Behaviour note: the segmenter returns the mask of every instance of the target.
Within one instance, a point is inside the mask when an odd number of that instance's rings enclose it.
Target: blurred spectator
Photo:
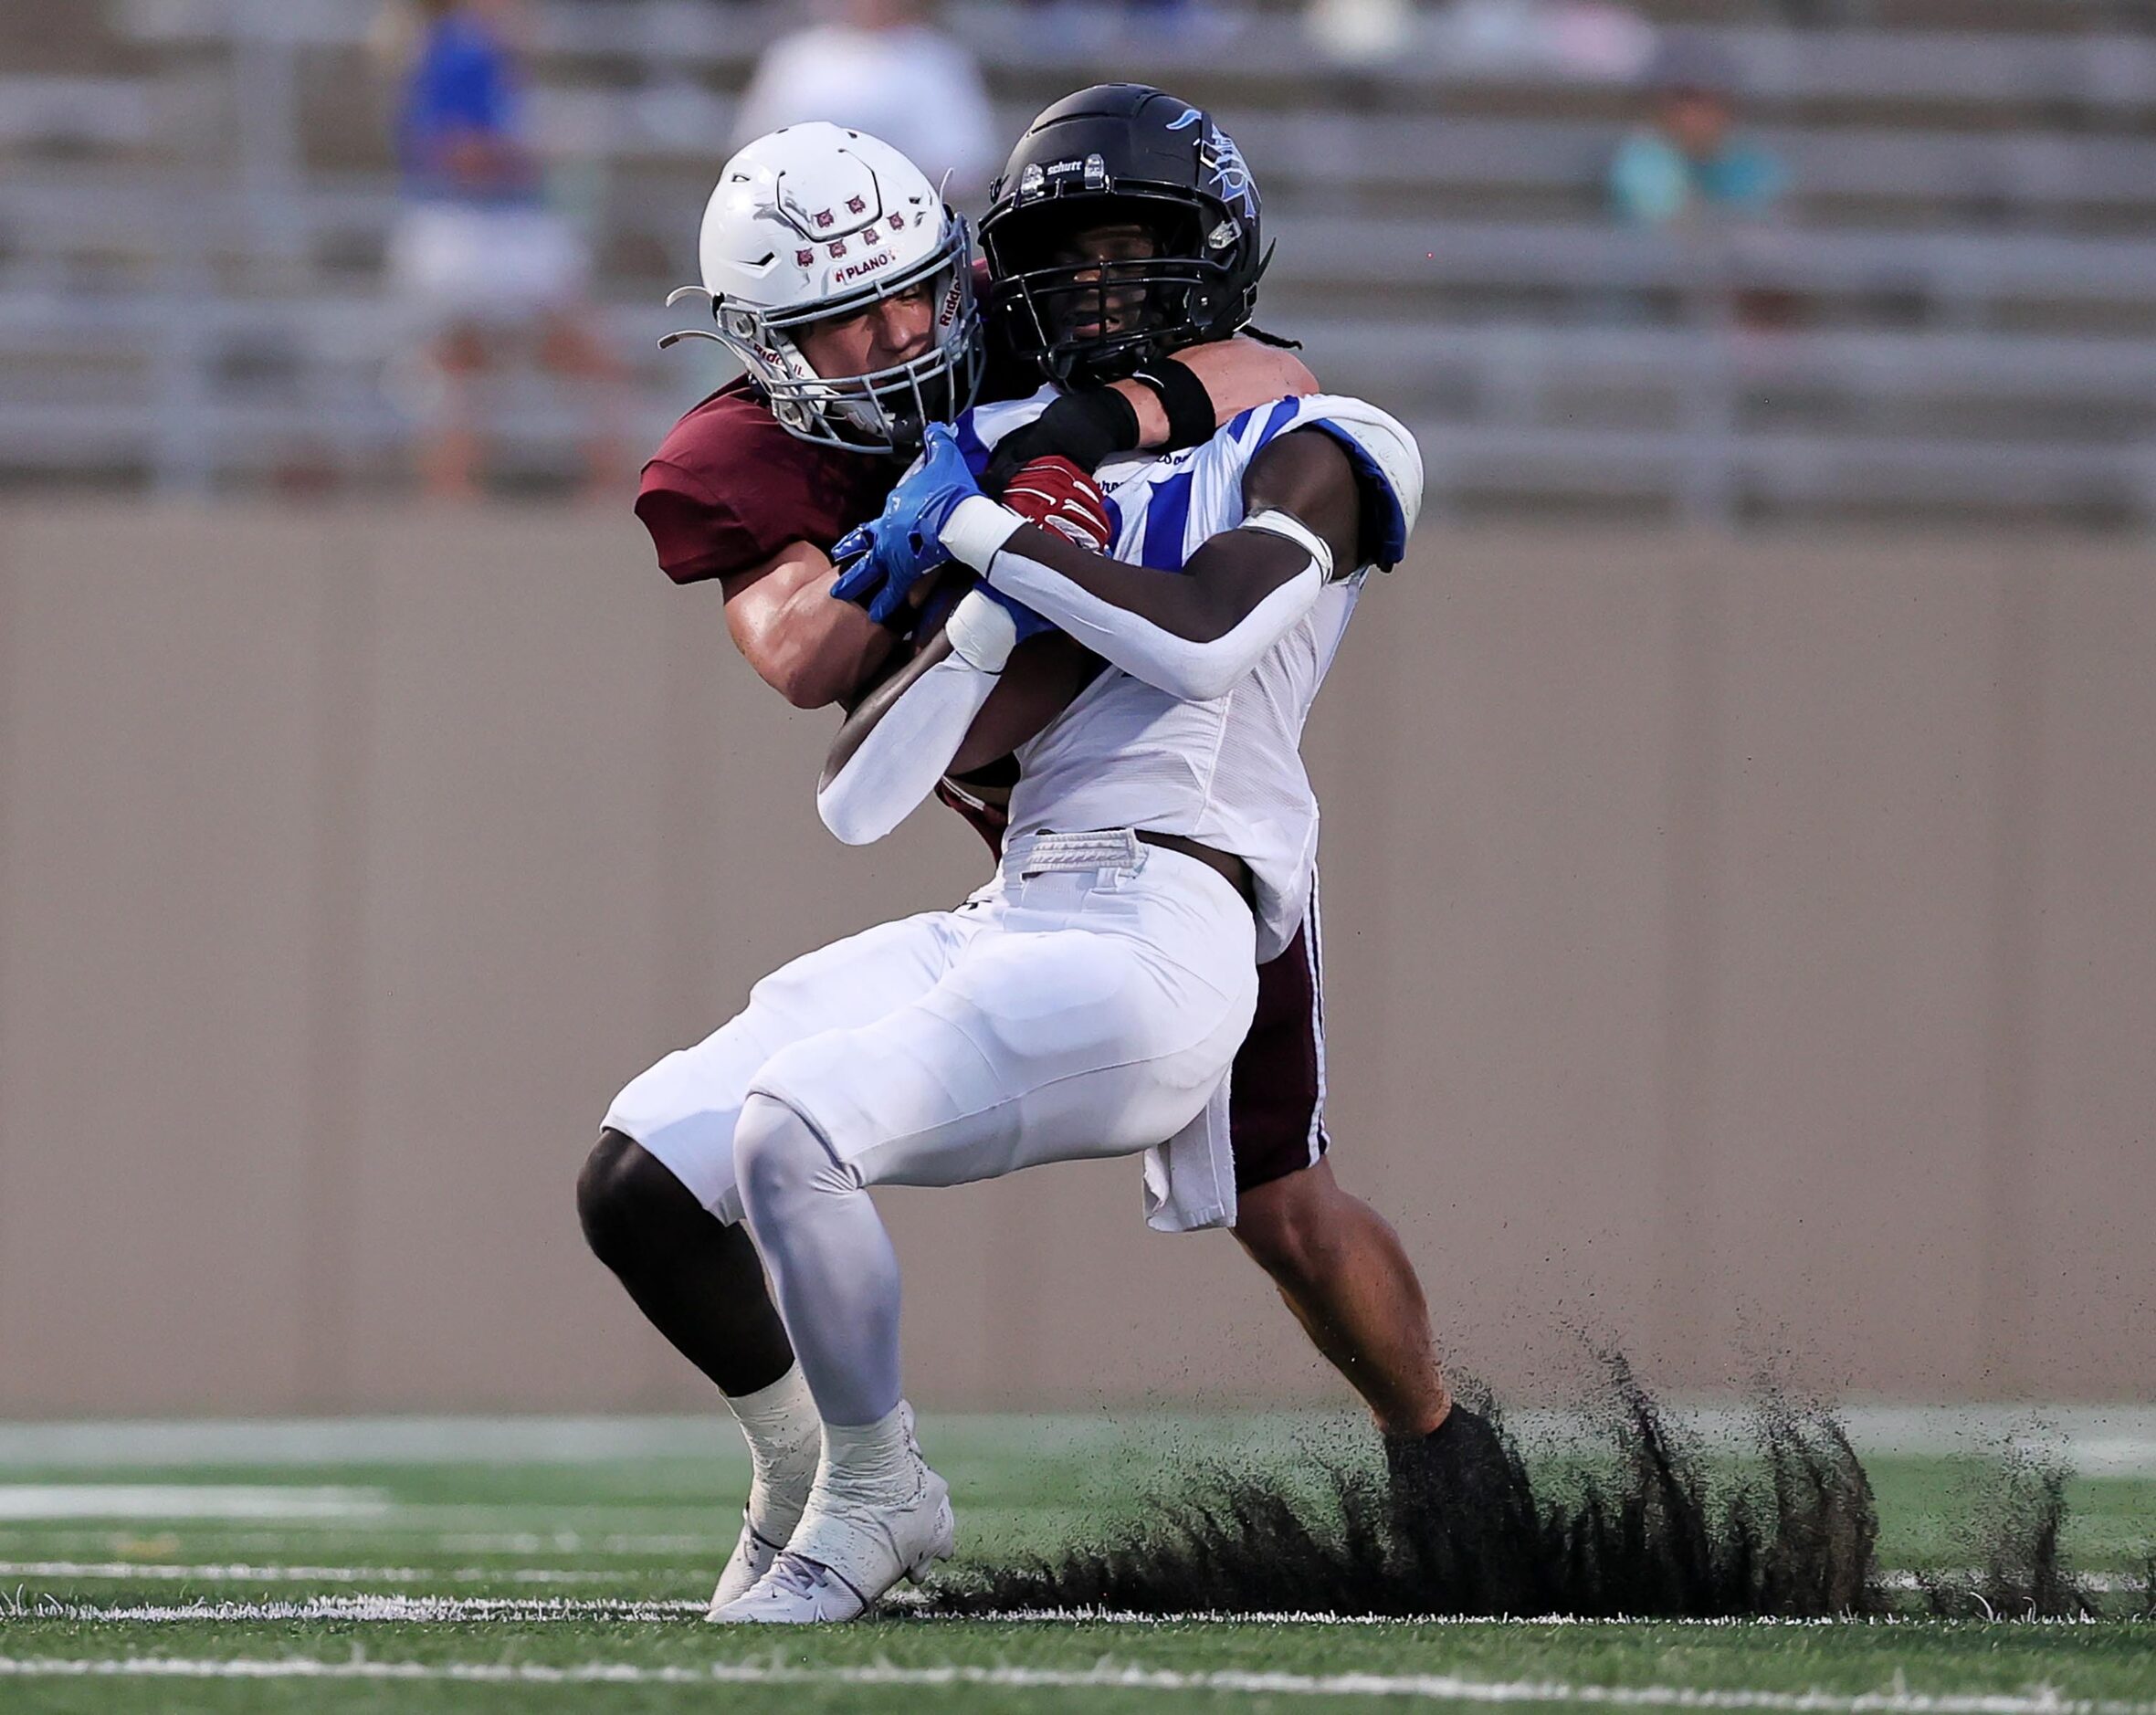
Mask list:
[[[1655,47],[1655,29],[1631,7],[1604,0],[1567,0],[1548,9],[1545,25],[1551,62],[1568,76],[1589,79],[1633,79],[1651,63]]]
[[[1045,58],[1087,60],[1107,58],[1110,65],[1127,60],[1137,42],[1168,47],[1179,52],[1209,52],[1232,45],[1245,27],[1248,8],[1243,0],[1025,0],[1019,23],[1027,45]]]
[[[590,326],[588,250],[569,221],[546,205],[541,167],[525,133],[523,81],[515,54],[520,0],[420,0],[396,107],[395,141],[406,205],[391,237],[387,264],[391,287],[410,306],[428,342],[433,380],[420,448],[423,484],[433,496],[459,499],[476,492],[482,449],[473,398],[480,376],[519,336],[537,335],[537,355],[544,368],[574,380],[587,420],[585,479],[596,495],[624,472],[617,444],[619,368]]]
[[[1768,213],[1782,189],[1785,176],[1780,163],[1765,148],[1733,136],[1737,84],[1734,67],[1722,53],[1704,42],[1681,39],[1662,49],[1650,69],[1651,117],[1648,125],[1631,133],[1618,148],[1609,170],[1608,191],[1614,214],[1629,224],[1657,228],[1714,216],[1756,217]]]
[[[735,147],[789,123],[820,119],[868,132],[899,150],[936,183],[949,173],[949,199],[961,205],[977,202],[1003,159],[988,98],[974,59],[962,45],[921,21],[922,7],[907,0],[847,0],[836,19],[781,38],[767,47],[744,98],[736,128]]]
[[[1590,79],[1629,79],[1638,77],[1653,57],[1654,29],[1630,6],[1609,0],[1455,0],[1436,21],[1431,38],[1437,49],[1453,63],[1490,74]]]
[[[1309,0],[1304,14],[1305,33],[1330,61],[1342,66],[1381,66],[1399,58],[1411,43],[1415,21],[1411,0]]]

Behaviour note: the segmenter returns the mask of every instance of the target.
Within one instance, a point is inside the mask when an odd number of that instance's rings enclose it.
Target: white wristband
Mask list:
[[[1015,511],[978,493],[961,500],[939,532],[941,544],[956,561],[984,575],[994,556],[1026,521]]]
[[[945,632],[955,656],[979,671],[992,675],[1002,672],[1016,642],[1015,620],[1007,608],[977,590],[971,590],[959,601],[946,622]]]

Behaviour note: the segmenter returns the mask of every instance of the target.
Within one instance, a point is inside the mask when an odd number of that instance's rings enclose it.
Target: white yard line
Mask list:
[[[181,1604],[89,1602],[27,1590],[0,1593],[0,1615],[97,1624],[285,1623],[298,1621],[430,1625],[619,1618],[668,1622],[702,1615],[702,1601],[547,1597],[466,1597],[412,1595],[397,1593],[332,1594],[247,1602],[205,1597]],[[1003,1610],[974,1615],[918,1615],[919,1598],[899,1594],[886,1602],[888,1616],[926,1624],[1111,1625],[1148,1628],[1253,1625],[1338,1627],[1449,1626],[1620,1627],[1659,1626],[1703,1629],[1769,1628],[1846,1630],[1866,1627],[1937,1625],[1930,1616],[1911,1615],[1812,1618],[1678,1618],[1446,1615],[1401,1616],[1304,1612],[1152,1614],[1088,1608]],[[2030,1620],[2005,1615],[1998,1623],[2062,1627],[2112,1623],[2060,1618]]]
[[[1494,1681],[1445,1675],[1302,1674],[1231,1670],[1195,1672],[1102,1665],[1078,1669],[952,1666],[920,1668],[875,1666],[792,1668],[774,1665],[716,1663],[701,1668],[594,1662],[567,1666],[248,1658],[189,1660],[156,1657],[84,1659],[0,1657],[0,1677],[346,1680],[536,1685],[614,1685],[950,1688],[1225,1693],[1252,1696],[1381,1697],[1488,1704],[1588,1704],[1618,1708],[1783,1711],[1794,1715],[2156,1715],[2156,1703],[2067,1699],[2046,1688],[2030,1694],[1878,1692],[1850,1695],[1818,1691],[1798,1693],[1657,1686],[1630,1687],[1525,1680]]]
[[[384,1517],[392,1510],[387,1496],[381,1489],[265,1485],[0,1484],[0,1522],[88,1520],[320,1520],[343,1521]]]
[[[1842,1615],[1820,1617],[1739,1616],[1735,1617],[1585,1616],[1563,1615],[1485,1616],[1456,1615],[1388,1615],[1265,1612],[1167,1615],[1088,1609],[991,1611],[972,1615],[935,1615],[915,1616],[915,1623],[961,1626],[980,1624],[1109,1625],[1141,1627],[1170,1627],[1215,1625],[1323,1627],[1493,1627],[1626,1629],[1649,1626],[1709,1630],[1759,1629],[1836,1630],[1934,1627],[1957,1624],[1921,1615]],[[2114,1620],[2004,1616],[1986,1624],[2056,1628],[2119,1625]]]
[[[0,1578],[71,1578],[99,1581],[360,1583],[448,1582],[470,1583],[499,1582],[541,1585],[607,1583],[650,1575],[647,1570],[531,1567],[528,1566],[426,1568],[408,1566],[357,1567],[228,1562],[184,1564],[148,1561],[55,1561],[0,1562]],[[2076,1574],[2076,1581],[2098,1594],[2121,1594],[2142,1590],[2144,1581],[2128,1573],[2086,1573]],[[1880,1583],[1888,1590],[1908,1593],[1925,1588],[1917,1572],[1888,1570],[1880,1574]],[[1978,1583],[1983,1575],[1975,1568],[1938,1573],[1941,1583],[1964,1586]],[[1045,1610],[1031,1617],[1066,1617],[1072,1610]],[[902,1606],[910,1600],[902,1594],[899,1599]]]
[[[347,1583],[441,1582],[537,1585],[616,1583],[643,1574],[630,1571],[537,1568],[462,1567],[451,1569],[226,1564],[174,1564],[159,1562],[0,1562],[0,1578],[69,1578],[164,1582],[198,1582]]]
[[[461,1625],[481,1622],[543,1623],[598,1620],[669,1623],[692,1617],[701,1619],[706,1602],[543,1598],[468,1598],[363,1594],[319,1596],[289,1601],[239,1602],[209,1600],[180,1605],[100,1605],[29,1596],[1,1611],[24,1618],[65,1620],[71,1623],[144,1625],[327,1622],[412,1625]]]
[[[564,1555],[585,1555],[656,1560],[725,1558],[735,1545],[737,1532],[721,1535],[588,1533],[581,1531],[436,1532],[420,1525],[394,1520],[360,1522],[358,1530],[331,1538],[339,1549],[369,1555],[423,1555],[464,1558],[498,1555],[530,1559]],[[213,1554],[237,1561],[308,1552],[308,1535],[289,1530],[279,1531],[190,1527],[184,1532],[188,1550],[199,1559]],[[116,1531],[109,1527],[7,1531],[6,1546],[15,1552],[60,1559],[95,1559],[115,1552]],[[154,1528],[135,1533],[160,1541],[164,1553],[177,1552],[183,1532]],[[351,1540],[354,1534],[375,1539],[363,1545]]]

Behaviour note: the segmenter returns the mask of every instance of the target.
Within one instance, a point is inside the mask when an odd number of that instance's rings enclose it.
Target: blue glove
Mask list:
[[[921,576],[950,560],[938,533],[961,501],[981,492],[951,429],[935,424],[926,431],[923,458],[919,467],[891,491],[878,518],[848,532],[833,547],[832,557],[842,572],[831,593],[838,599],[865,605],[871,619],[887,624],[900,612]]]

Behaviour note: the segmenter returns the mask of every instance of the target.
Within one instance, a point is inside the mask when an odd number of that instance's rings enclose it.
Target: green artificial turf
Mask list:
[[[2045,1696],[2156,1715],[2156,1628],[2135,1581],[2156,1538],[2156,1478],[2077,1478],[2065,1544],[2077,1571],[2099,1576],[2112,1616],[2097,1623],[1322,1624],[1257,1621],[996,1623],[902,1617],[810,1634],[741,1635],[702,1626],[696,1610],[731,1542],[745,1466],[714,1423],[706,1456],[692,1427],[656,1455],[531,1461],[466,1455],[428,1460],[163,1464],[0,1463],[0,1710],[1312,1710],[1530,1702],[1539,1707],[1613,1707],[1605,1688],[1629,1688],[1627,1708],[1737,1708],[1757,1694],[1820,1694],[1818,1715],[2035,1715]],[[1146,1489],[1204,1459],[1298,1465],[1355,1444],[1353,1426],[1288,1419],[931,1419],[923,1440],[960,1500],[962,1554],[981,1562],[1055,1546],[1141,1514]],[[1982,1515],[2001,1474],[1981,1460],[1902,1456],[1867,1459],[1879,1504],[1881,1563],[1889,1570],[1954,1569],[1983,1552]],[[157,1495],[125,1497],[128,1517],[11,1517],[14,1512],[96,1508],[80,1490],[122,1485],[226,1490],[233,1512],[298,1493],[320,1517],[157,1517]],[[418,1669],[418,1678],[155,1677],[54,1677],[48,1663],[130,1664],[148,1657],[197,1664],[322,1662],[341,1674]],[[371,1617],[360,1598],[426,1596],[566,1605],[430,1621]],[[590,1604],[666,1603],[639,1618],[611,1617]],[[1119,1685],[1128,1670],[1165,1677]],[[452,1669],[499,1676],[459,1682]],[[298,1604],[298,1618],[262,1606]]]

